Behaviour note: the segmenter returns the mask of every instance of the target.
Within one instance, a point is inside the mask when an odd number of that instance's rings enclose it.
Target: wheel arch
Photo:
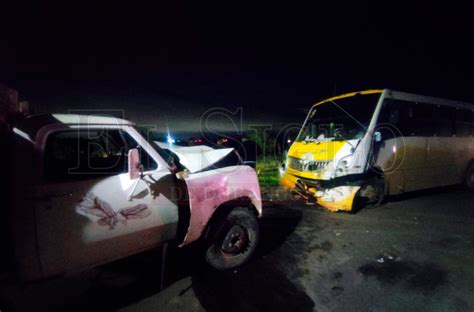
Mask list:
[[[251,198],[246,196],[241,196],[243,197],[236,198],[228,201],[221,204],[215,209],[210,218],[203,232],[202,233],[201,238],[206,239],[211,231],[219,222],[221,220],[235,208],[242,207],[246,208],[250,211],[258,218],[261,214],[255,206]]]
[[[374,166],[369,167],[364,177],[364,179],[373,178],[371,177],[376,177],[382,180],[384,186],[384,190],[385,194],[388,192],[389,188],[389,179],[386,178],[386,175],[384,169],[378,165],[374,165]]]

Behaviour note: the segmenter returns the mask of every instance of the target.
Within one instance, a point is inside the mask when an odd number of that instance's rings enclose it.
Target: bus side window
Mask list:
[[[400,116],[399,129],[403,136],[415,136],[417,132],[418,126],[416,118],[416,113],[414,107],[415,103],[406,101],[400,101]]]
[[[470,124],[470,136],[474,136],[474,110],[471,110],[468,115],[468,121]]]
[[[458,109],[456,110],[455,127],[455,133],[457,137],[466,137],[470,135],[471,127],[471,111],[464,109]]]
[[[400,109],[399,107],[395,107],[395,105],[389,110],[388,121],[389,123],[395,125],[399,123],[400,121]]]
[[[413,123],[413,109],[412,105],[414,105],[410,102],[401,102],[403,103],[400,108],[401,116],[401,120],[399,124],[400,126],[400,130],[404,137],[405,136],[410,136],[414,135],[414,130],[415,126]]]
[[[469,131],[467,135],[468,136],[474,136],[474,110],[468,109],[466,111],[465,117],[465,121],[469,126]]]
[[[391,99],[387,99],[384,103],[383,107],[378,120],[379,131],[382,133],[382,138],[386,139],[395,137],[412,135],[413,129],[414,128],[412,120],[413,118],[413,112],[411,107],[412,103],[405,101]]]
[[[434,128],[434,124],[432,120],[433,112],[433,105],[399,100],[394,100],[390,99],[385,101],[379,120],[379,124],[389,124],[398,135],[407,136],[433,136],[435,131]]]
[[[434,110],[433,118],[435,125],[436,130],[435,135],[442,137],[453,136],[454,132],[454,117],[456,109],[452,107],[443,106],[437,105]]]
[[[434,124],[432,120],[434,106],[430,104],[419,103],[415,103],[412,107],[413,111],[412,121],[413,131],[413,135],[420,136],[433,136],[435,132]]]
[[[400,112],[399,103],[395,100],[389,99],[385,99],[377,121],[377,131],[381,133],[383,140],[387,140],[398,136],[401,134],[395,129],[398,129],[400,118]]]
[[[398,101],[399,105],[399,117],[400,121],[398,125],[399,129],[403,136],[433,136],[434,132],[434,125],[432,120],[433,110],[433,106],[429,104],[419,103],[407,101]]]

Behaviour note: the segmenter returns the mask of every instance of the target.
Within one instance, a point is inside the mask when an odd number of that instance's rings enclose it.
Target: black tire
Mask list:
[[[211,232],[209,238],[209,243],[205,253],[205,259],[208,264],[217,270],[222,271],[237,267],[248,261],[253,254],[257,246],[259,238],[259,228],[257,219],[254,213],[246,208],[238,207],[233,209],[227,214],[215,222],[214,230],[211,226]]]
[[[466,172],[464,183],[465,187],[470,190],[474,190],[474,163],[471,163]]]
[[[382,178],[378,177],[370,177],[364,182],[359,190],[356,195],[354,203],[354,207],[353,211],[358,212],[361,208],[370,209],[375,208],[379,206],[383,203],[385,196],[385,188],[384,183]]]

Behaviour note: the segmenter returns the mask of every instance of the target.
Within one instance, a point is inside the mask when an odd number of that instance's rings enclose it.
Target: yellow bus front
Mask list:
[[[355,92],[335,97],[319,102],[312,107],[297,138],[290,148],[286,160],[285,168],[281,174],[280,181],[281,185],[309,199],[314,199],[321,205],[332,211],[342,210],[347,211],[352,210],[354,199],[360,187],[360,182],[366,170],[370,155],[374,124],[376,120],[375,112],[383,90],[367,90],[369,91]]]

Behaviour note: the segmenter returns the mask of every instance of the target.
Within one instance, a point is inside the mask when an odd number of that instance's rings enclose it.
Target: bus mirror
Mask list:
[[[381,142],[382,140],[382,136],[381,132],[377,131],[375,132],[374,133],[374,141],[377,142]]]

